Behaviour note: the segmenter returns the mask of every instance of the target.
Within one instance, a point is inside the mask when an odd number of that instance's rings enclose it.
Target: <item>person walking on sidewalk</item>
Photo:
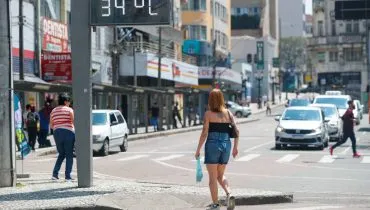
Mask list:
[[[37,114],[34,106],[32,106],[29,113],[27,115],[26,121],[28,136],[29,140],[29,144],[32,150],[34,151],[35,149],[36,140],[38,135],[38,127],[40,119],[38,114]]]
[[[63,93],[58,96],[58,106],[52,110],[51,115],[51,127],[54,131],[53,135],[55,140],[56,145],[58,154],[59,154],[54,167],[52,175],[53,180],[59,180],[59,171],[65,158],[66,160],[65,173],[65,177],[66,181],[72,181],[71,174],[73,163],[73,155],[75,139],[74,118],[74,113],[72,108],[70,108],[70,97],[67,93]]]
[[[150,121],[152,126],[153,124],[154,131],[157,132],[158,130],[158,122],[159,112],[159,108],[156,102],[155,101],[154,106],[151,107],[151,119]]]
[[[358,158],[361,156],[357,153],[356,148],[356,139],[354,131],[355,120],[354,116],[353,111],[355,108],[353,101],[349,101],[348,104],[349,106],[347,110],[343,116],[342,115],[343,125],[343,138],[330,148],[330,154],[333,155],[333,152],[335,148],[343,144],[347,141],[347,140],[349,137],[352,143],[353,156],[354,158]]]
[[[51,106],[49,102],[45,102],[43,109],[42,108],[39,112],[40,120],[40,124],[39,139],[38,137],[39,143],[39,147],[42,148],[47,146],[47,137],[49,133],[50,116],[51,110]]]
[[[227,209],[233,209],[235,205],[234,197],[231,197],[228,181],[224,175],[226,167],[229,161],[232,144],[230,140],[230,126],[235,124],[234,118],[231,112],[226,109],[223,94],[218,88],[211,91],[208,102],[209,111],[205,112],[203,128],[195,155],[196,160],[200,157],[200,151],[205,141],[205,158],[204,163],[206,164],[209,176],[209,186],[213,203],[211,204],[209,209],[216,210],[220,209],[220,205],[218,202],[218,182],[226,193],[226,201],[229,208]],[[234,158],[238,155],[238,138],[235,138],[234,142],[234,146],[232,150],[232,154]]]
[[[270,103],[268,100],[266,103],[266,115],[271,115],[271,110]]]

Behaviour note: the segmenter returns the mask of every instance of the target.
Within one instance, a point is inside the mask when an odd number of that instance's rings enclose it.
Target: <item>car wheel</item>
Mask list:
[[[124,138],[123,137],[123,142],[121,146],[120,147],[121,152],[126,152],[128,149],[128,139],[126,134]]]
[[[106,138],[101,149],[100,154],[103,156],[108,156],[109,154],[109,140],[107,139]]]
[[[329,141],[326,141],[324,144],[325,149],[327,146],[328,148],[329,142]]]
[[[322,145],[318,147],[318,150],[324,150],[325,146],[325,143],[322,143]]]
[[[280,144],[275,144],[275,149],[277,150],[281,150],[282,149],[282,145]]]
[[[236,116],[237,118],[241,118],[242,117],[242,113],[240,112],[236,112]]]

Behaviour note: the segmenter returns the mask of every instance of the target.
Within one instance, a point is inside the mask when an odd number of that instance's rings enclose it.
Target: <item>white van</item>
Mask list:
[[[348,101],[352,100],[350,96],[348,95],[320,95],[316,97],[313,103],[314,104],[332,104],[337,106],[340,116],[343,116],[346,111],[348,107]]]

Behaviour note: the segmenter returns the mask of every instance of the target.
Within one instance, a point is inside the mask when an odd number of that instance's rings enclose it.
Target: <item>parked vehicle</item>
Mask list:
[[[364,107],[359,100],[354,100],[354,103],[356,107],[356,109],[359,114],[359,119],[362,120],[363,118]]]
[[[316,104],[332,104],[337,106],[340,116],[344,116],[343,115],[346,111],[348,107],[348,101],[352,100],[350,99],[352,98],[348,95],[320,95],[316,97],[313,103]]]
[[[229,109],[235,116],[239,118],[243,117],[247,117],[251,115],[252,114],[251,109],[250,107],[246,107],[240,106],[240,105],[236,103],[231,101],[227,101],[226,104],[227,109]]]
[[[275,131],[275,148],[280,149],[284,147],[295,146],[315,147],[321,150],[328,145],[329,137],[327,128],[326,124],[330,120],[325,120],[323,111],[317,107],[290,107],[286,109],[281,117],[279,115],[274,119],[279,122],[279,123]]]
[[[128,137],[129,131],[125,120],[120,111],[116,110],[93,110],[92,115],[92,123],[93,145],[93,151],[98,152],[104,156],[108,156],[110,148],[115,147],[120,147],[121,152],[126,152],[128,148]]]
[[[310,100],[306,98],[296,98],[291,100],[290,99],[289,106],[289,107],[298,106],[307,106],[311,104]]]
[[[325,119],[329,120],[327,128],[328,128],[328,131],[330,139],[331,140],[339,141],[342,138],[343,134],[343,122],[341,118],[340,117],[338,109],[335,105],[331,104],[313,104],[310,106],[321,108],[324,113],[324,115]]]

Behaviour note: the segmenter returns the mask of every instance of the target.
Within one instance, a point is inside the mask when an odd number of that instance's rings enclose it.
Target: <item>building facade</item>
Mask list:
[[[279,15],[280,27],[281,33],[280,31],[281,38],[296,37],[302,37],[306,36],[306,29],[305,0],[279,0]]]
[[[308,70],[312,74],[314,84],[321,88],[321,91],[333,89],[345,90],[346,93],[351,95],[356,99],[366,100],[366,89],[368,82],[368,77],[366,51],[366,20],[352,21],[343,21],[335,20],[334,15],[334,11],[335,1],[313,0],[313,37],[308,40],[308,51],[312,61],[312,65]]]

